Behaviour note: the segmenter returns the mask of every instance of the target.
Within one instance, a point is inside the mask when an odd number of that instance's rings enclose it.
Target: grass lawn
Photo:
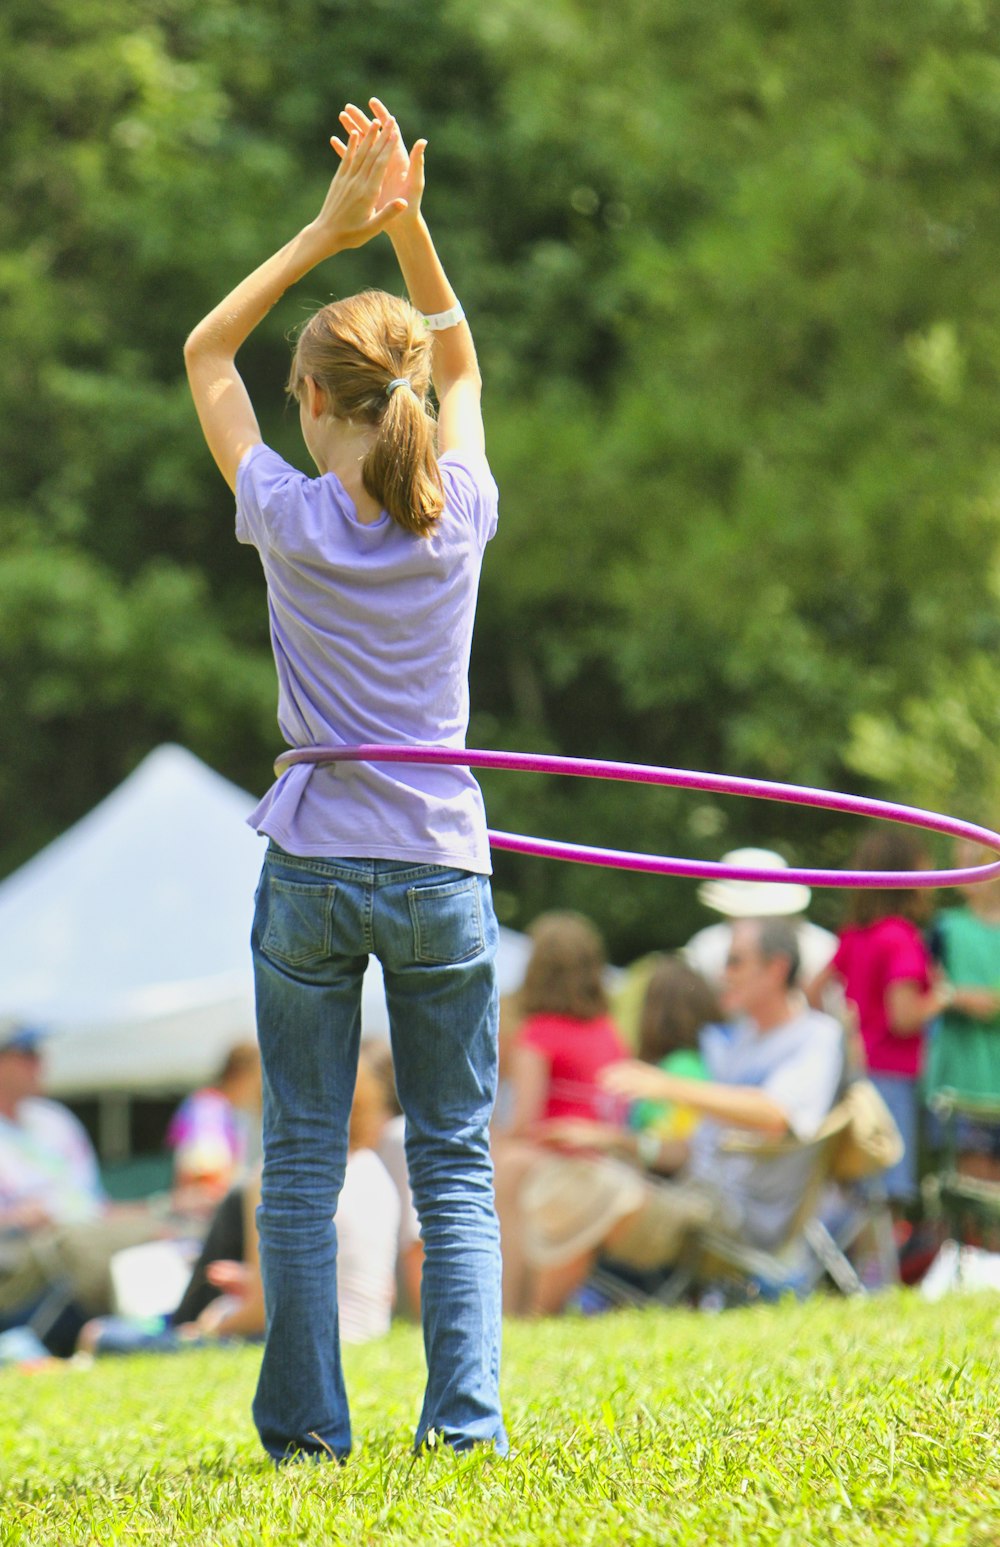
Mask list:
[[[1000,1544],[1000,1297],[953,1297],[934,1307],[901,1292],[861,1303],[832,1300],[711,1315],[636,1312],[507,1327],[504,1398],[514,1451],[510,1460],[440,1454],[414,1460],[408,1449],[423,1377],[417,1331],[401,1326],[383,1343],[346,1351],[357,1450],[348,1465],[272,1468],[259,1453],[249,1414],[259,1352],[243,1348],[136,1358],[40,1372],[0,1371],[0,1545],[67,1547],[71,1544],[234,1544],[335,1543],[560,1544],[790,1544],[976,1544]]]

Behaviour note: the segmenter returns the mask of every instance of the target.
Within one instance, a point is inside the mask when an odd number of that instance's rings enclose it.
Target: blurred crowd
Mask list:
[[[647,1289],[670,1275],[693,1239],[711,1231],[765,1252],[781,1247],[801,1224],[801,1203],[815,1164],[812,1145],[861,1079],[875,1089],[897,1140],[891,1161],[861,1186],[867,1201],[890,1212],[902,1279],[916,1281],[940,1242],[921,1202],[947,1143],[957,1171],[1000,1199],[1000,879],[964,887],[944,897],[925,887],[852,892],[836,936],[809,921],[809,889],[782,879],[783,859],[771,851],[747,849],[726,856],[734,867],[773,870],[774,882],[708,881],[698,895],[720,917],[677,952],[654,953],[621,972],[610,971],[597,927],[574,912],[546,913],[531,926],[531,953],[521,991],[501,1007],[500,1083],[493,1142],[506,1314],[534,1316],[595,1307],[595,1274]],[[187,1096],[169,1124],[174,1186],[165,1195],[126,1206],[105,1197],[94,1150],[79,1120],[44,1094],[44,1037],[29,1025],[0,1020],[0,1340],[13,1337],[19,1356],[179,1349],[211,1340],[261,1338],[265,1317],[255,1218],[260,1189],[261,1066],[255,1044],[234,1046],[212,1084]],[[339,1330],[346,1341],[362,1342],[385,1333],[394,1314],[419,1319],[422,1245],[407,1176],[405,1121],[396,1098],[389,1045],[364,1043],[352,1111],[347,1174],[337,1213]],[[853,867],[916,873],[931,867],[918,835],[883,825],[864,836]],[[173,1266],[173,1303],[145,1309],[123,1288],[123,1263],[144,1263],[162,1297]],[[963,841],[954,856],[958,867],[986,863],[992,856]],[[938,1112],[957,1101],[961,1115],[945,1136]]]

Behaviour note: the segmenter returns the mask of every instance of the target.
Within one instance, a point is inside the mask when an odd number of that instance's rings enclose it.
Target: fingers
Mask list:
[[[363,111],[352,103],[348,103],[339,115],[339,121],[348,132],[355,130],[359,133],[363,133],[369,126],[371,121]]]
[[[335,141],[331,137],[331,143],[341,157],[342,165],[338,172],[348,173],[354,167],[360,141],[360,135],[354,130],[349,132],[346,146],[340,141]]]
[[[406,155],[405,146],[397,123],[392,114],[378,98],[372,97],[369,102],[373,115],[371,119],[356,104],[348,103],[339,115],[339,121],[349,136],[353,133],[359,137],[359,147],[365,136],[373,127],[384,132],[387,138]],[[341,158],[345,159],[344,141],[331,136],[330,144]],[[427,145],[425,140],[421,143],[420,160],[415,164],[411,153],[410,163],[411,169],[416,165],[422,166],[423,148]]]
[[[377,164],[382,169],[390,146],[380,146],[379,141],[390,138],[381,134],[381,126],[372,120],[362,133],[352,128],[349,133],[346,147],[335,137],[331,137],[330,144],[341,158],[341,164],[338,170],[338,177],[349,178],[352,174],[366,179],[379,156]]]
[[[376,212],[362,229],[365,239],[380,233],[394,219],[408,207],[407,200],[399,198],[394,200]]]
[[[377,175],[380,180],[393,148],[393,134],[394,123],[391,119],[388,125],[383,125],[377,121],[372,121],[368,129],[362,137],[358,155],[358,169],[364,176],[373,178]]]

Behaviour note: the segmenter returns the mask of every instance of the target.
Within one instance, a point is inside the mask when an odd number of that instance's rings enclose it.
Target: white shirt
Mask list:
[[[42,1098],[27,1098],[19,1103],[15,1122],[0,1116],[0,1214],[27,1203],[40,1203],[56,1223],[73,1223],[98,1215],[104,1202],[97,1159],[86,1131],[74,1115],[61,1104]]]
[[[763,1033],[751,1021],[705,1028],[700,1044],[711,1081],[757,1089],[769,1096],[786,1114],[792,1135],[806,1142],[814,1137],[837,1100],[845,1072],[844,1034],[838,1022],[822,1012],[804,1009],[783,1025]],[[752,1243],[763,1246],[776,1245],[786,1233],[812,1169],[813,1159],[809,1153],[765,1159],[725,1152],[726,1124],[706,1117],[692,1136],[688,1175],[716,1187]]]
[[[401,1208],[394,1182],[374,1150],[364,1149],[350,1152],[335,1219],[338,1244],[337,1269],[340,1336],[346,1343],[362,1343],[388,1332],[395,1295],[397,1243]]]

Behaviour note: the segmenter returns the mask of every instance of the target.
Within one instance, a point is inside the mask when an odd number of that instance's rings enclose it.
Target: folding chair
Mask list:
[[[929,1105],[940,1121],[944,1143],[939,1165],[923,1179],[922,1188],[928,1211],[942,1220],[945,1235],[960,1242],[970,1216],[978,1226],[1000,1224],[1000,1183],[968,1175],[959,1170],[959,1122],[964,1118],[1000,1127],[1000,1102],[976,1100],[960,1096],[956,1091],[947,1090],[936,1093]]]
[[[67,1353],[71,1350],[61,1335],[65,1326],[66,1337],[73,1341],[83,1318],[76,1315],[72,1287],[58,1269],[54,1269],[49,1282],[23,1310],[24,1320],[0,1317],[0,1327],[26,1325],[40,1342],[52,1341],[59,1353]],[[19,1236],[15,1233],[8,1236],[0,1235],[0,1269],[20,1262]]]
[[[845,1106],[834,1107],[813,1139],[804,1141],[789,1137],[777,1140],[762,1139],[743,1131],[732,1131],[722,1143],[725,1153],[749,1155],[762,1161],[796,1155],[808,1155],[811,1162],[806,1182],[783,1239],[768,1249],[756,1247],[724,1232],[708,1228],[692,1237],[681,1261],[656,1298],[671,1304],[697,1285],[720,1290],[726,1301],[747,1300],[788,1291],[803,1297],[814,1289],[826,1271],[843,1294],[863,1294],[863,1285],[849,1260],[821,1218],[822,1202],[831,1184],[834,1160],[849,1119]]]
[[[690,1236],[679,1261],[655,1287],[648,1280],[624,1281],[611,1266],[599,1268],[589,1283],[615,1303],[672,1306],[697,1290],[720,1294],[724,1304],[744,1303],[789,1292],[802,1298],[815,1290],[826,1275],[845,1296],[869,1293],[849,1256],[867,1242],[878,1263],[881,1283],[898,1280],[898,1265],[887,1207],[875,1189],[845,1188],[834,1181],[836,1156],[851,1116],[845,1103],[837,1104],[811,1140],[761,1138],[742,1130],[731,1130],[721,1146],[727,1153],[751,1155],[764,1161],[792,1155],[809,1155],[811,1163],[802,1193],[782,1240],[770,1249],[758,1248],[719,1230],[707,1229]]]

